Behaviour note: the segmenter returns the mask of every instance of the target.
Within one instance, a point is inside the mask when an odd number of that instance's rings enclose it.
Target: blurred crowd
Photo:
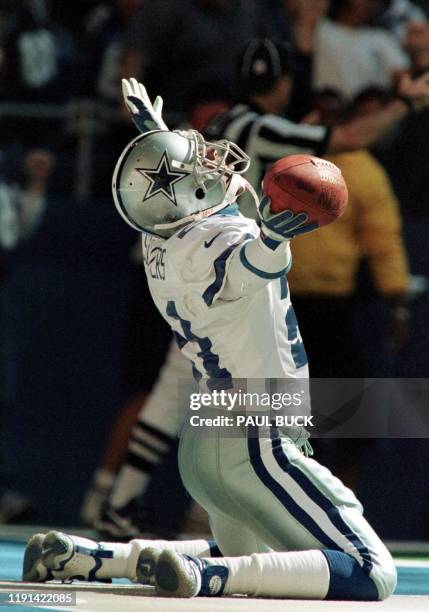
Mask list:
[[[144,81],[150,93],[163,96],[169,126],[174,128],[187,119],[202,129],[213,113],[232,104],[237,97],[236,62],[246,43],[258,36],[286,41],[295,52],[294,91],[287,113],[289,118],[302,121],[319,103],[331,106],[331,115],[337,123],[355,98],[359,99],[362,112],[370,112],[385,101],[403,74],[419,75],[429,67],[429,27],[426,4],[402,0],[189,0],[183,2],[142,0],[113,0],[109,2],[77,1],[68,6],[56,0],[22,0],[15,2],[4,0],[0,6],[0,83],[2,154],[0,169],[6,177],[22,173],[22,157],[29,148],[45,148],[62,159],[56,166],[55,189],[67,192],[73,189],[74,176],[70,176],[70,166],[75,153],[74,141],[89,131],[97,145],[97,156],[90,162],[97,167],[91,193],[108,194],[108,182],[101,173],[129,136],[125,112],[121,103],[120,78],[134,76]],[[407,197],[401,193],[409,208],[422,206],[416,191]],[[85,114],[84,99],[99,102],[92,114]],[[80,114],[76,109],[76,101],[81,101]],[[104,173],[109,177],[110,165]]]
[[[155,381],[168,346],[169,333],[152,306],[135,250],[136,236],[115,216],[110,195],[111,176],[118,155],[135,133],[122,102],[120,78],[135,77],[145,83],[151,97],[164,97],[165,119],[170,128],[190,126],[203,131],[216,114],[226,110],[239,100],[237,62],[248,42],[256,38],[283,40],[294,54],[293,89],[286,116],[294,121],[331,126],[381,110],[393,99],[399,80],[415,77],[429,69],[429,3],[421,0],[95,0],[0,0],[0,523],[29,517],[47,523],[76,523],[83,494],[97,465],[111,427],[124,405],[128,407],[130,423],[136,415],[128,401],[139,407]],[[315,331],[311,300],[317,297],[327,317],[338,294],[320,269],[311,270],[308,263],[323,251],[324,243],[297,243],[291,282],[292,294],[314,355],[314,376],[423,377],[429,376],[426,276],[429,251],[427,246],[429,177],[428,109],[409,114],[386,138],[354,158],[334,156],[350,183],[357,213],[364,217],[355,264],[346,270],[347,300],[342,307],[349,326],[334,339],[319,325]],[[378,227],[390,227],[393,246],[384,252],[374,237]],[[52,506],[52,477],[62,473],[61,506]],[[338,325],[338,310],[333,310],[329,330]]]

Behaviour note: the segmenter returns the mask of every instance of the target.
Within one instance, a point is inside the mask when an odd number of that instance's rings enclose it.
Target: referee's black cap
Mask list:
[[[247,94],[254,93],[258,93],[262,94],[269,91],[280,77],[294,72],[295,65],[293,47],[286,42],[269,39],[253,39],[246,47],[243,51],[240,57],[238,67],[238,77],[241,89]]]

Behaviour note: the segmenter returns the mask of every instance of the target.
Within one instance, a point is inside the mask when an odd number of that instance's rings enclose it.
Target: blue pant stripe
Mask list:
[[[371,572],[373,565],[369,551],[357,535],[353,533],[342,517],[338,509],[311,481],[298,467],[290,462],[283,449],[277,428],[271,428],[270,433],[272,440],[272,448],[274,457],[277,463],[282,470],[288,473],[314,502],[325,511],[333,525],[349,540],[358,551],[362,559],[364,571],[368,574]],[[337,545],[334,549],[341,550]]]
[[[248,441],[249,458],[252,466],[260,480],[277,498],[288,512],[301,524],[319,541],[327,548],[337,550],[341,550],[337,544],[331,539],[305,511],[270,474],[264,464],[261,458],[260,446],[258,438],[249,436]]]

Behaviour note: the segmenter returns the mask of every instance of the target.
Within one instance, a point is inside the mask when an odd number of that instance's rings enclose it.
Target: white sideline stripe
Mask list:
[[[402,560],[394,559],[395,565],[397,567],[402,567],[421,568],[425,568],[429,569],[429,561],[419,560]]]
[[[412,555],[417,553],[421,553],[429,555],[429,541],[424,542],[420,541],[412,540],[402,540],[398,541],[394,540],[385,540],[385,544],[389,550],[394,552],[395,554],[402,553],[406,553]]]
[[[313,501],[295,480],[280,468],[274,457],[271,449],[271,453],[261,453],[260,457],[269,474],[278,482],[285,491],[313,520],[326,535],[332,540],[344,551],[352,555],[358,562],[361,567],[364,565],[364,561],[359,551],[350,540],[338,530],[320,506]],[[293,516],[292,512],[288,510],[289,514]],[[318,537],[312,534],[315,539]]]

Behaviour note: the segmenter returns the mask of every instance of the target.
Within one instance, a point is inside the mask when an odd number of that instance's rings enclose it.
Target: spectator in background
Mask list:
[[[6,408],[1,417],[0,452],[3,460],[2,469],[7,472],[2,488],[13,488],[21,497],[8,495],[0,500],[0,518],[11,521],[24,511],[22,497],[31,498],[34,511],[33,520],[62,523],[76,519],[80,496],[85,485],[85,474],[90,475],[91,465],[126,393],[124,374],[124,354],[133,280],[127,255],[134,237],[123,231],[109,200],[79,201],[56,191],[58,164],[54,170],[52,157],[36,150],[27,155],[23,169],[23,183],[12,191],[9,185],[3,189],[1,228],[7,272],[0,288],[1,332],[1,367],[6,389]],[[48,480],[61,480],[58,502],[51,511],[47,500],[52,494]],[[72,458],[70,471],[63,462]],[[77,440],[76,422],[81,423]]]
[[[235,142],[252,157],[252,163],[246,176],[255,189],[259,191],[261,180],[269,165],[285,155],[300,152],[312,153],[320,156],[327,152],[348,151],[370,146],[380,139],[409,113],[416,99],[424,102],[426,83],[429,77],[425,75],[416,80],[400,81],[398,95],[383,110],[366,117],[352,118],[344,123],[333,126],[299,124],[282,117],[288,105],[293,81],[290,51],[284,44],[264,39],[252,41],[244,51],[238,69],[238,77],[241,87],[241,101],[225,112],[215,117],[205,130],[208,138],[214,140],[225,138]],[[254,203],[243,196],[240,205],[248,216],[254,215]]]
[[[47,150],[38,149],[29,151],[24,155],[23,164],[24,178],[22,186],[4,182],[0,183],[0,253],[5,265],[4,282],[7,281],[8,269],[13,267],[14,254],[19,247],[29,241],[41,222],[45,212],[47,186],[55,165],[55,156]],[[10,304],[7,290],[0,302],[0,347],[0,379],[3,384],[2,397],[5,411],[0,428],[0,452],[5,442],[1,437],[1,425],[6,425],[6,434],[10,433],[7,426],[14,411],[13,406],[14,360],[17,348],[6,324],[8,320],[7,308]],[[0,474],[0,523],[8,523],[27,516],[31,508],[31,503],[25,490],[14,490],[16,476],[16,456],[11,456],[10,452],[2,451],[2,470]],[[2,291],[0,287],[0,298],[2,298]],[[6,417],[6,411],[11,412]]]
[[[426,238],[429,220],[427,204],[427,196],[429,185],[427,169],[429,161],[429,152],[427,135],[429,128],[429,114],[426,109],[418,113],[412,113],[387,136],[370,149],[386,170],[399,201],[402,215],[404,219],[404,236],[410,256],[412,272],[408,299],[411,316],[410,334],[407,346],[409,350],[396,353],[390,363],[390,371],[394,370],[395,376],[426,376],[429,370],[427,357],[429,342],[429,331],[425,323],[429,297],[427,292],[428,284],[427,273],[428,269],[429,251]],[[370,337],[372,341],[376,340],[380,346],[380,321],[386,320],[386,309],[375,294],[368,269],[364,265],[360,275],[362,310],[377,332]],[[355,116],[364,116],[384,108],[391,100],[391,93],[379,88],[373,87],[361,92],[354,101],[353,110]],[[367,358],[378,357],[374,350],[367,351]],[[382,361],[373,358],[374,367],[379,366]]]
[[[234,69],[237,57],[245,45],[258,34],[261,22],[257,4],[251,0],[184,0],[180,2],[173,0],[145,0],[143,8],[130,26],[126,42],[123,70],[123,76],[143,77],[149,91],[163,96],[167,110],[176,120],[176,124],[184,118],[186,101],[190,90],[194,89],[197,84],[211,80],[222,81],[226,98],[231,100],[234,92]]]
[[[390,102],[391,102],[393,97],[392,93],[384,88],[376,86],[369,86],[369,87],[362,89],[355,97],[353,101],[349,112],[355,117],[368,115],[381,110]]]
[[[120,78],[122,71],[122,61],[125,33],[132,23],[135,16],[144,4],[144,0],[115,0],[111,3],[106,3],[96,6],[86,17],[83,23],[86,36],[86,43],[88,47],[88,58],[90,66],[89,93],[116,107],[120,98]]]
[[[264,13],[263,34],[268,38],[280,40],[289,44],[294,52],[293,81],[293,87],[287,111],[288,117],[295,120],[300,120],[310,111],[312,92],[313,51],[315,31],[321,19],[325,16],[329,6],[329,0],[279,0],[275,4],[271,1],[261,0],[264,4]]]
[[[410,0],[381,0],[381,12],[378,21],[379,25],[390,31],[397,39],[401,45],[406,37],[406,32],[409,24],[422,24],[427,23],[427,17],[423,9]]]
[[[78,56],[74,41],[67,28],[59,27],[51,21],[45,0],[14,3],[5,13],[5,26],[0,42],[1,69],[0,74],[0,100],[6,107],[0,116],[0,136],[3,150],[9,149],[6,153],[21,157],[22,152],[21,145],[26,149],[42,146],[51,149],[58,144],[59,135],[63,133],[63,118],[40,106],[42,104],[63,104],[69,101],[79,88],[79,80],[77,76]],[[32,106],[23,109],[17,103],[24,103]]]
[[[23,162],[25,178],[23,188],[16,184],[12,185],[3,182],[0,186],[0,246],[3,251],[9,251],[15,248],[22,242],[28,239],[37,227],[44,213],[46,205],[46,187],[53,170],[55,162],[55,157],[51,152],[41,149],[34,149],[25,154]]]
[[[313,87],[313,69],[314,59],[313,54],[314,36],[321,19],[325,16],[329,6],[329,0],[298,0],[294,2],[287,0],[283,3],[295,7],[291,13],[291,20],[293,36],[293,42],[296,53],[296,63],[294,73],[294,84],[292,92],[290,104],[288,108],[288,116],[294,119],[300,120],[310,111],[310,104]]]
[[[81,32],[74,33],[79,41],[82,58],[82,65],[80,90],[89,100],[89,106],[84,100],[80,109],[90,108],[80,122],[80,138],[83,132],[89,133],[90,147],[97,153],[91,158],[91,177],[97,178],[88,182],[93,197],[111,198],[111,177],[116,160],[122,149],[132,136],[128,121],[121,121],[121,115],[118,110],[125,33],[143,4],[143,0],[114,0],[110,2],[101,2],[84,15],[80,22]]]
[[[362,89],[370,85],[378,85],[384,87],[392,87],[397,77],[409,68],[409,60],[400,45],[390,33],[371,25],[380,7],[379,0],[332,0],[328,18],[321,19],[315,31],[313,51],[314,62],[313,69],[313,86],[318,89],[329,87],[336,89],[346,98],[351,99]]]
[[[429,23],[421,21],[408,21],[405,26],[405,31],[403,45],[411,60],[411,72],[414,74],[420,74],[429,68]]]
[[[3,34],[1,42],[2,61],[1,100],[21,102],[62,102],[69,99],[76,81],[73,71],[76,54],[72,38],[65,28],[58,28],[50,20],[47,4],[43,1],[28,0],[30,1],[14,4],[6,14]]]
[[[385,171],[373,156],[365,150],[327,156],[341,169],[349,190],[349,202],[345,214],[332,226],[321,229],[319,237],[312,241],[300,236],[292,247],[294,264],[288,276],[293,299],[310,364],[310,374],[314,377],[371,377],[390,375],[386,364],[386,353],[388,349],[400,350],[406,335],[406,324],[409,316],[406,306],[406,295],[409,285],[409,274],[406,254],[401,234],[401,219],[397,200]],[[354,324],[356,314],[355,299],[360,264],[365,257],[368,261],[377,293],[388,305],[390,320],[385,322],[382,330],[372,330],[372,336],[378,335],[378,347],[372,347],[380,366],[379,373],[374,369],[372,360],[368,368],[367,354],[368,346]]]
[[[386,172],[369,151],[362,149],[356,151],[331,155],[326,157],[339,167],[348,186],[349,200],[345,213],[334,224],[321,229],[316,240],[308,241],[303,235],[292,245],[293,265],[288,277],[292,297],[309,360],[311,378],[345,378],[349,379],[391,377],[395,375],[394,362],[408,339],[409,310],[407,304],[407,293],[411,285],[406,252],[401,232],[401,218],[398,204]],[[350,486],[355,486],[365,463],[361,450],[374,448],[366,439],[343,439],[316,441],[316,450],[325,455],[324,460]],[[331,126],[354,114],[354,109],[340,111],[341,100],[331,92],[321,93],[313,100],[319,120]],[[383,90],[363,92],[356,103],[356,116],[374,113],[387,103],[387,94]],[[369,287],[361,288],[361,269],[363,262],[368,266],[377,298]],[[373,415],[375,424],[378,415]],[[317,412],[317,396],[315,406]]]

